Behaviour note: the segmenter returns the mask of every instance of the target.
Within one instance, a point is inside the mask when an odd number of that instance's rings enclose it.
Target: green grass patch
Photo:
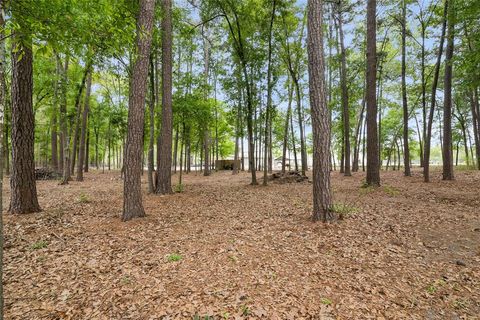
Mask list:
[[[167,256],[167,260],[170,262],[177,262],[181,260],[182,260],[182,256],[180,254],[174,253],[172,254],[171,254]]]
[[[48,242],[44,240],[39,240],[31,245],[30,248],[33,250],[38,250],[46,248],[48,246]]]

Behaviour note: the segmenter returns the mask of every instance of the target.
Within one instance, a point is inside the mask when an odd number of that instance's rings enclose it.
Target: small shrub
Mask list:
[[[89,199],[88,195],[84,194],[80,194],[78,202],[81,203],[90,203],[90,199]]]
[[[346,204],[340,203],[336,203],[331,206],[330,210],[335,213],[339,215],[339,218],[340,220],[344,218],[352,215],[358,212],[358,209],[352,206]]]
[[[31,249],[33,250],[37,250],[45,248],[49,245],[48,244],[47,242],[43,240],[40,240],[36,242],[31,245]]]
[[[175,192],[178,193],[182,193],[184,190],[184,185],[182,184],[179,184],[175,185]]]
[[[383,188],[384,192],[391,196],[396,196],[400,194],[400,191],[397,189],[391,186],[384,186]]]
[[[180,254],[174,253],[169,255],[168,254],[167,260],[170,262],[177,262],[181,260],[182,260],[182,256]]]
[[[244,305],[242,308],[242,316],[249,316],[251,312],[248,306]]]

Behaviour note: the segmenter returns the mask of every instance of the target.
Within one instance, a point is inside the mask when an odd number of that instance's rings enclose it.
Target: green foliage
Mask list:
[[[91,202],[89,197],[87,196],[89,195],[84,194],[80,194],[78,201],[80,203],[89,203]]]
[[[30,248],[33,250],[38,250],[42,249],[47,248],[48,244],[48,242],[44,240],[39,240],[31,245]]]
[[[182,260],[182,256],[181,255],[177,253],[172,253],[174,254],[170,254],[167,256],[167,260],[170,262],[177,262],[181,260]]]
[[[184,185],[182,184],[179,184],[175,185],[175,191],[176,193],[180,193],[184,192]]]

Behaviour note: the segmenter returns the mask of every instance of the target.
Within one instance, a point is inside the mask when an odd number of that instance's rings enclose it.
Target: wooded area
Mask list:
[[[334,0],[0,0],[0,264],[0,319],[475,319],[480,313],[480,15],[480,6],[477,0]]]

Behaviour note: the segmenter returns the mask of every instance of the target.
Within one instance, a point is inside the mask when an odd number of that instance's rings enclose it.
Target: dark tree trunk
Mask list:
[[[173,124],[172,105],[172,0],[162,0],[162,11],[163,15],[162,24],[162,108],[162,121],[161,132],[158,140],[157,157],[157,180],[155,193],[160,194],[172,194],[171,182],[172,150],[172,128]]]
[[[273,0],[272,10],[270,24],[269,32],[268,49],[268,56],[267,79],[267,101],[265,121],[265,129],[264,133],[265,137],[264,154],[264,169],[263,184],[265,187],[268,183],[268,157],[269,147],[271,144],[270,135],[272,107],[272,93],[273,89],[272,78],[272,47],[273,29],[276,11],[276,0]]]
[[[339,35],[341,54],[341,91],[343,124],[343,134],[344,138],[343,143],[343,160],[344,176],[351,176],[351,164],[350,166],[351,159],[350,152],[351,154],[350,141],[349,98],[348,94],[347,79],[347,74],[346,51],[344,42],[343,21],[341,3],[343,2],[339,2],[338,7],[338,23]]]
[[[430,182],[429,168],[430,170],[430,153],[431,143],[432,129],[435,111],[436,99],[436,94],[441,64],[441,59],[443,54],[443,50],[446,30],[447,20],[448,4],[448,0],[445,0],[445,4],[444,9],[442,30],[439,47],[432,85],[431,98],[431,102],[428,121],[427,134],[425,141],[424,154],[424,169],[423,173],[425,182]]]
[[[367,113],[366,119],[367,121],[367,177],[366,181],[368,185],[375,186],[380,186],[380,174],[379,151],[378,137],[377,120],[376,82],[376,63],[377,59],[376,54],[376,0],[368,0],[367,7],[367,87],[366,91]]]
[[[308,36],[307,40],[308,52],[308,61],[309,81],[313,136],[314,143],[313,166],[313,220],[320,220],[325,222],[334,220],[335,217],[331,209],[332,200],[331,198],[330,175],[330,114],[326,100],[324,74],[324,70],[322,18],[322,0],[308,0]]]
[[[148,103],[149,107],[149,136],[148,159],[148,170],[147,174],[148,182],[148,193],[154,193],[154,181],[153,177],[154,165],[154,129],[155,131],[154,122],[154,114],[155,100],[156,102],[155,95],[155,76],[154,72],[155,72],[153,60],[153,56],[150,56],[150,95]]]
[[[37,196],[35,174],[34,151],[34,117],[32,100],[33,88],[33,64],[32,43],[31,38],[26,28],[22,28],[21,35],[13,35],[12,52],[12,164],[12,170],[10,182],[11,192],[11,198],[9,212],[16,214],[32,213],[41,211],[38,201]]]
[[[86,140],[88,119],[90,104],[90,100],[92,80],[92,74],[94,70],[90,69],[87,79],[85,100],[84,104],[84,108],[82,116],[82,121],[80,138],[79,155],[77,167],[77,172],[76,181],[83,181],[83,169],[85,160],[86,150]]]
[[[443,136],[443,180],[454,180],[453,160],[452,139],[452,79],[454,40],[455,16],[455,8],[454,6],[455,0],[450,0],[448,3],[448,14],[447,18],[448,24],[447,42],[445,62],[444,93],[444,110],[443,117],[444,115]]]
[[[403,126],[404,166],[404,176],[411,176],[410,163],[409,140],[409,126],[408,128],[409,115],[407,98],[406,79],[406,25],[407,21],[406,17],[407,5],[406,0],[403,0],[402,5],[402,68],[402,94],[403,116]]]
[[[67,184],[70,179],[71,171],[70,173],[69,145],[70,145],[69,141],[67,123],[67,96],[68,74],[68,70],[69,56],[67,55],[65,59],[65,63],[62,71],[61,90],[60,117],[61,139],[61,160],[63,171],[63,175],[61,183],[62,185]]]
[[[86,136],[85,154],[84,172],[88,172],[89,171],[90,157],[89,147],[90,149],[90,134],[89,121],[87,120],[86,132],[87,138]]]
[[[144,130],[144,107],[148,84],[148,79],[149,59],[152,39],[155,5],[155,0],[140,0],[140,9],[137,22],[136,55],[131,75],[130,86],[127,138],[124,165],[125,170],[124,193],[124,199],[122,221],[126,221],[138,217],[144,217],[145,213],[142,202],[141,176],[142,170],[142,162]]]
[[[290,80],[289,82],[288,80],[288,105],[285,123],[284,130],[283,148],[282,159],[282,173],[285,173],[287,151],[288,145],[288,140],[289,132],[290,120],[292,116],[292,107],[293,91]],[[290,167],[289,170],[290,172]]]
[[[59,170],[58,161],[58,142],[57,125],[58,127],[57,121],[57,117],[59,89],[59,83],[58,78],[60,75],[60,67],[57,62],[56,71],[56,77],[54,87],[53,107],[51,119],[51,165],[54,170]]]

